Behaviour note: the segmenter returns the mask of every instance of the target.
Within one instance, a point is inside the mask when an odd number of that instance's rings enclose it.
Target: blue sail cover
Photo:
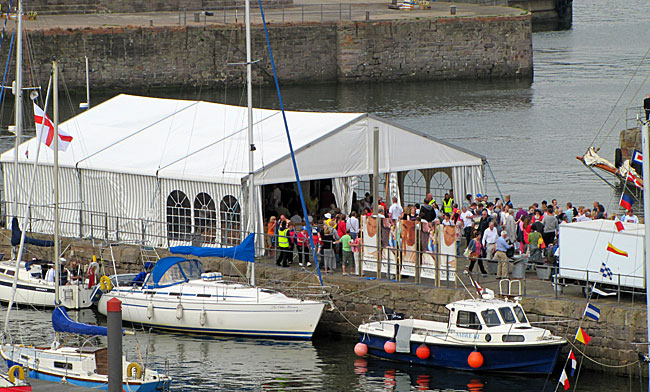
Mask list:
[[[176,254],[191,255],[199,257],[226,257],[249,262],[254,262],[255,253],[254,244],[255,233],[251,233],[244,239],[240,245],[234,247],[224,248],[203,247],[183,246],[171,247],[169,252]]]
[[[20,240],[22,235],[22,233],[19,227],[18,219],[15,216],[12,220],[12,227],[11,246],[17,246],[20,244]],[[53,247],[55,242],[48,240],[41,240],[25,236],[25,244],[29,244],[42,247]]]
[[[71,320],[64,308],[59,306],[55,308],[52,314],[52,321],[53,329],[57,332],[63,332],[87,335],[96,335],[107,336],[107,328],[99,326],[80,323]]]

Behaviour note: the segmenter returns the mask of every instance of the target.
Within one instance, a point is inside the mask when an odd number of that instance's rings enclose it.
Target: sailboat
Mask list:
[[[59,278],[58,272],[55,276],[54,303],[57,305],[52,314],[52,321],[56,336],[50,348],[8,343],[8,321],[12,306],[12,300],[7,311],[3,343],[0,346],[0,356],[6,360],[9,367],[18,366],[26,369],[30,378],[59,382],[100,389],[107,389],[108,381],[107,348],[90,346],[74,347],[61,345],[60,334],[63,332],[96,336],[107,336],[107,331],[105,327],[87,325],[75,322],[70,319],[60,301]],[[122,360],[124,378],[122,390],[136,392],[156,391],[168,387],[171,379],[167,376],[136,362],[128,363],[123,355]],[[54,97],[54,214],[55,221],[54,252],[55,256],[59,254],[59,245],[58,154],[58,69],[55,61],[53,65]],[[60,271],[59,258],[55,257],[55,270]],[[14,293],[17,282],[17,275],[14,279]],[[19,15],[23,9],[19,4]]]
[[[218,273],[204,274],[201,260],[170,257],[159,260],[141,285],[121,287],[117,279],[113,288],[102,295],[98,304],[99,313],[107,314],[107,302],[114,297],[122,302],[124,321],[166,330],[200,333],[291,339],[311,339],[326,303],[321,301],[293,298],[276,291],[255,286],[254,255],[255,226],[254,155],[252,93],[252,72],[250,22],[250,1],[245,1],[246,20],[246,54],[247,82],[249,163],[248,190],[248,237],[239,245],[233,248],[211,248],[177,247],[170,249],[172,253],[189,254],[196,256],[228,257],[249,262],[249,285],[225,281]]]
[[[89,308],[92,304],[91,297],[94,288],[86,286],[81,282],[60,287],[55,287],[54,282],[48,282],[41,263],[33,261],[23,261],[24,246],[26,242],[36,246],[42,246],[49,247],[54,246],[54,242],[37,240],[26,237],[19,227],[18,220],[15,216],[12,220],[12,246],[19,246],[15,260],[0,261],[0,302],[11,302],[38,307],[53,307],[57,305],[55,299],[57,290],[61,290],[61,305],[69,309]],[[14,187],[13,214],[18,215],[18,150],[21,140],[23,125],[23,104],[22,40],[22,17],[17,17],[15,105],[16,131],[16,140],[14,150]],[[18,2],[18,16],[22,15],[22,1]],[[43,127],[46,116],[42,116],[41,122],[35,125]],[[34,91],[30,95],[33,100],[39,95]],[[58,258],[58,253],[55,246],[54,258]],[[36,159],[34,165],[35,171],[38,159]],[[23,228],[27,220],[23,219]],[[47,110],[47,100],[46,98],[45,110]]]

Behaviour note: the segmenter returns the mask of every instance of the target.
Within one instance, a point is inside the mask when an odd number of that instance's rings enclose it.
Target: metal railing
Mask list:
[[[278,7],[270,8],[264,10],[265,18],[267,22],[277,23],[294,22],[316,22],[350,20],[369,20],[370,16],[370,11],[366,5],[362,4],[332,4],[322,3],[323,4],[282,5]],[[200,12],[194,12],[191,20],[195,23],[201,23],[205,25],[209,23],[221,23],[225,24],[236,23],[244,23],[245,10],[243,6],[227,6],[214,10],[208,10]],[[188,21],[186,9],[179,9],[178,20],[178,25],[187,25]],[[256,9],[251,9],[251,17],[254,23],[261,23],[261,17],[259,13]]]
[[[645,112],[642,106],[636,106],[634,107],[630,107],[626,108],[625,113],[625,129],[637,128],[639,124],[637,118],[641,119],[645,119]]]

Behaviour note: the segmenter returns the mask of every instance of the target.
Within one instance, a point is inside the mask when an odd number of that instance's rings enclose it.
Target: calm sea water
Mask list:
[[[295,110],[371,112],[475,151],[486,156],[502,191],[510,194],[517,205],[556,198],[561,202],[589,205],[596,199],[608,207],[615,205],[610,189],[574,159],[593,144],[602,147],[602,155],[612,160],[619,132],[625,125],[623,115],[627,106],[639,106],[644,95],[650,92],[650,85],[643,83],[650,72],[650,61],[642,61],[650,43],[650,3],[646,0],[582,0],[574,2],[574,24],[572,30],[533,33],[535,73],[533,80],[444,82],[387,84],[296,86],[283,88],[285,107]],[[410,367],[382,361],[357,359],[352,352],[353,342],[318,338],[311,342],[276,342],[236,339],[209,338],[185,335],[142,333],[135,338],[127,338],[129,355],[135,356],[135,343],[155,366],[162,367],[168,361],[174,391],[256,390],[373,391],[379,390],[402,391],[429,390],[456,391],[554,391],[557,378],[530,378],[476,375],[468,373]],[[21,336],[29,343],[49,343],[52,333],[48,328],[49,314],[26,310],[15,313],[14,329],[23,331]],[[212,100],[232,104],[244,104],[242,88],[233,87],[226,90],[190,89],[144,92],[154,96]],[[577,391],[640,391],[645,389],[638,380],[582,372]],[[273,89],[264,88],[255,91],[256,106],[278,108]],[[93,95],[94,105],[115,93],[103,93]],[[2,126],[9,123],[11,108],[5,105]],[[83,311],[81,320],[96,321],[96,314]],[[496,197],[496,185],[489,179],[488,192]],[[72,107],[84,98],[72,96]],[[0,143],[11,144],[11,139],[0,139]],[[70,117],[70,108],[62,117]]]

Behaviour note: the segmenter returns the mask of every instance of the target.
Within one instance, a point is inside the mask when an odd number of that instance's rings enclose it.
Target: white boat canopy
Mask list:
[[[185,218],[192,221],[205,218],[199,210],[219,209],[219,202],[208,203],[206,197],[223,203],[226,196],[239,200],[247,197],[242,190],[248,175],[247,108],[208,102],[144,97],[121,94],[90,109],[61,124],[60,128],[74,137],[67,151],[59,154],[61,192],[64,198],[63,207],[69,209],[64,229],[67,234],[89,236],[101,214],[118,217],[125,222],[108,222],[110,236],[132,237],[135,229],[137,239],[151,234],[169,240],[170,225],[177,221],[169,217],[170,207],[184,208],[180,193],[188,199],[190,212]],[[404,173],[414,170],[443,170],[449,175],[455,195],[474,194],[483,192],[484,157],[369,114],[353,113],[285,112],[300,174],[302,180],[333,179],[334,195],[347,199],[352,197],[353,178],[371,174],[373,166],[373,128],[378,127],[380,136],[379,173]],[[295,181],[282,113],[276,110],[253,109],[255,148],[254,176],[256,186]],[[31,212],[33,220],[41,219],[40,223],[32,222],[32,231],[51,232],[50,214],[38,209],[52,202],[51,172],[54,152],[43,145],[39,159],[38,185]],[[19,203],[26,203],[27,193],[38,142],[34,137],[19,146]],[[14,148],[0,156],[4,177],[5,201],[13,201]],[[145,223],[163,222],[162,228],[154,229]],[[14,214],[11,203],[7,203],[9,217]],[[237,203],[245,210],[246,203],[241,200]],[[139,228],[134,227],[133,220],[140,220]],[[214,230],[222,229],[218,221]]]

